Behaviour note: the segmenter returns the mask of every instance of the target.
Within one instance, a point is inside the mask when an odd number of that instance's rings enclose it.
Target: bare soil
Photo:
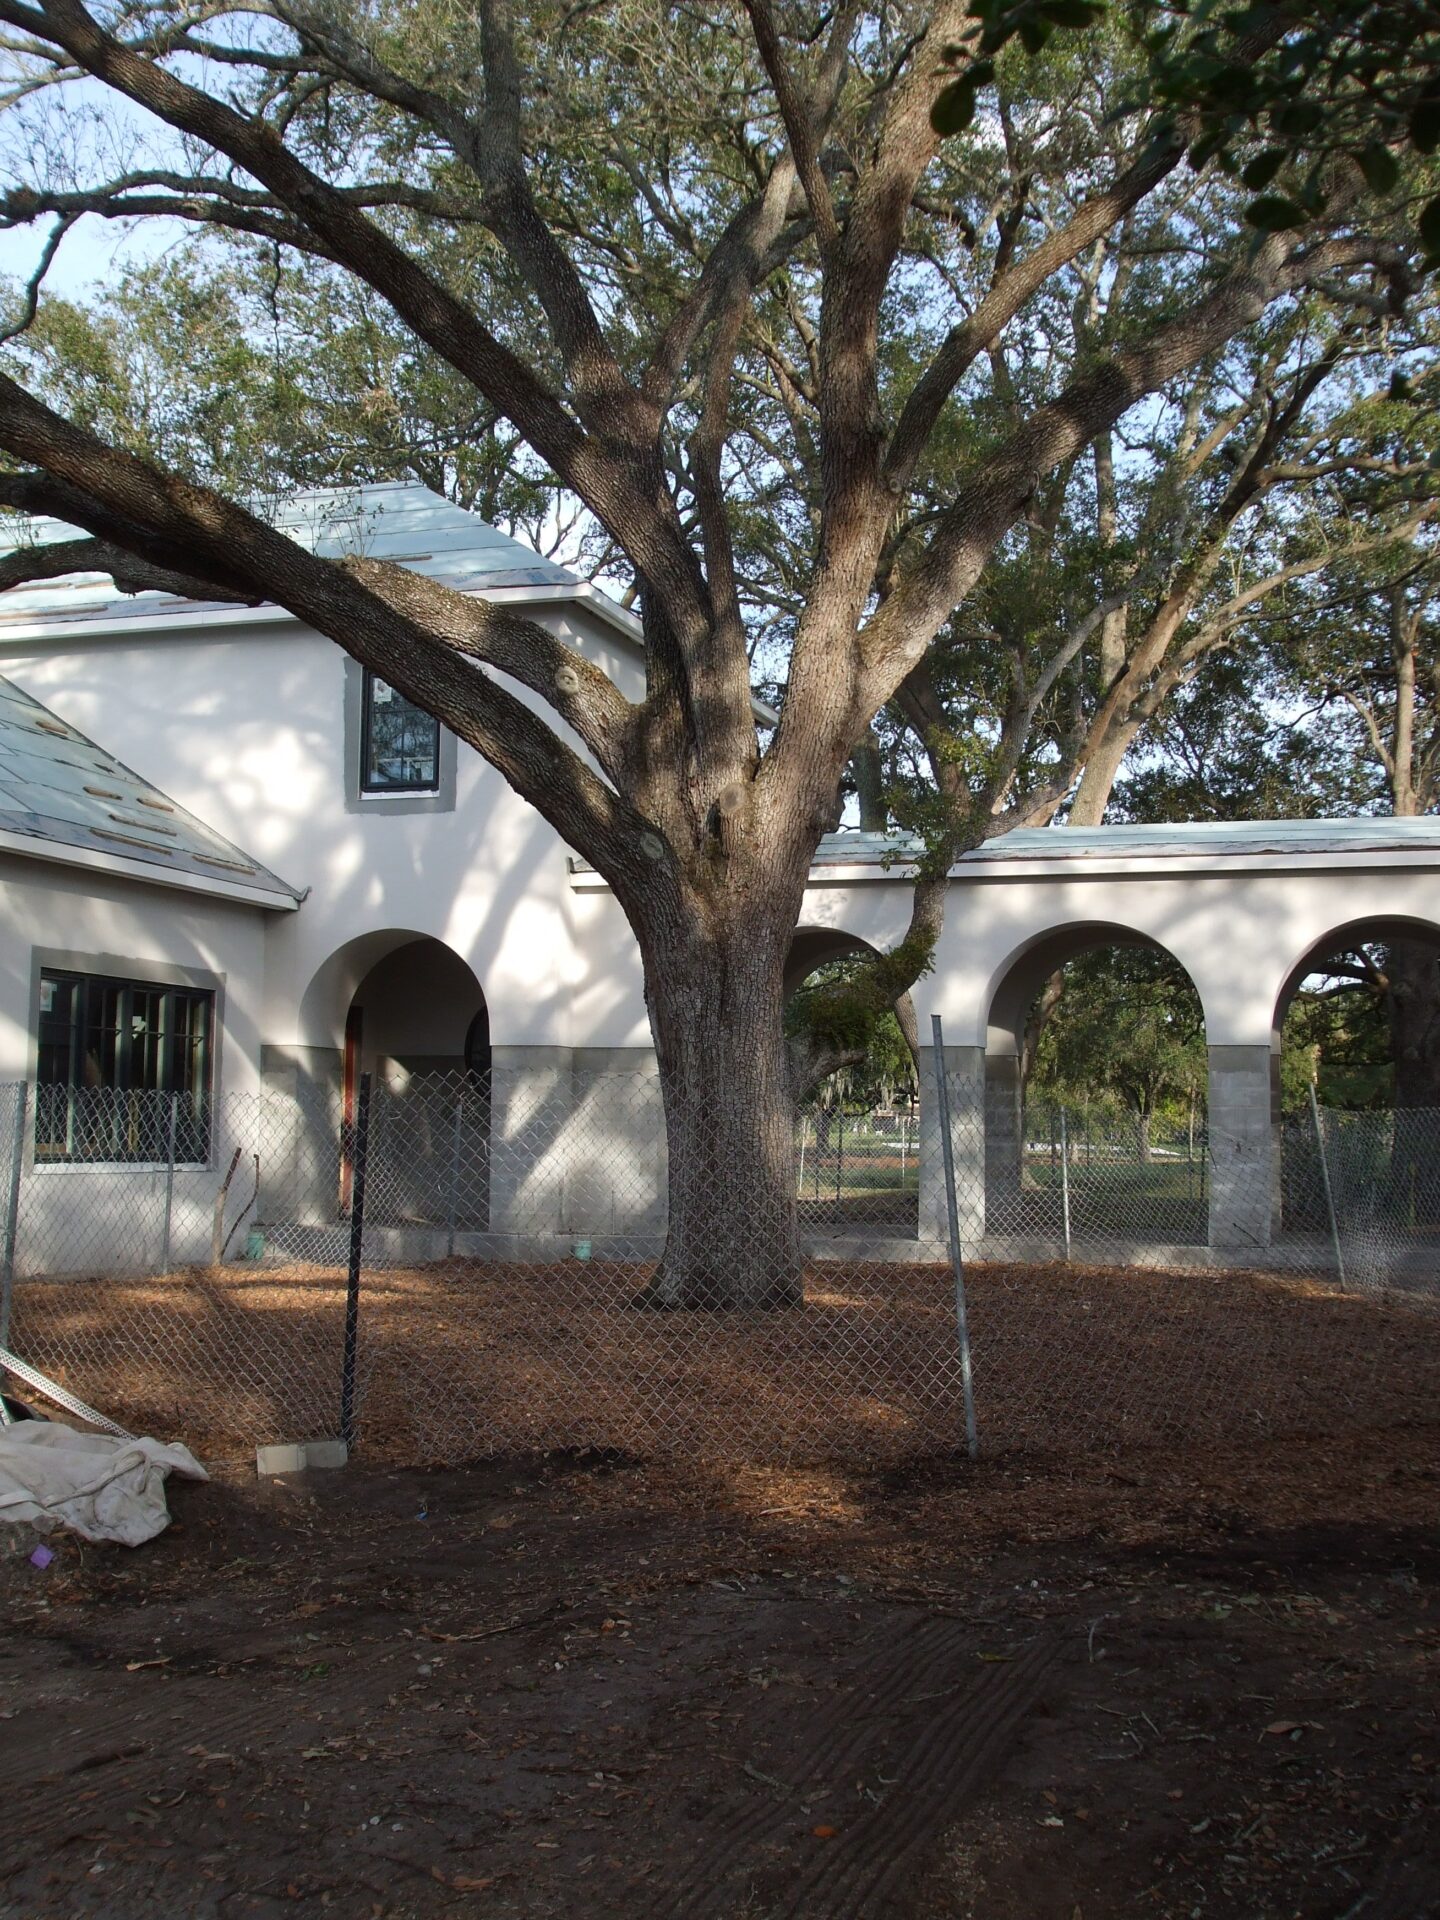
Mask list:
[[[266,1484],[232,1463],[207,1486],[174,1486],[175,1527],[132,1553],[52,1535],[53,1565],[33,1567],[29,1529],[0,1529],[0,1805],[0,1914],[31,1920],[352,1916],[614,1916],[886,1916],[891,1920],[1113,1920],[1134,1915],[1395,1920],[1440,1913],[1440,1539],[1440,1426],[1416,1425],[1052,1460],[932,1456],[827,1468],[646,1465],[611,1451],[493,1459],[433,1472],[361,1467]]]

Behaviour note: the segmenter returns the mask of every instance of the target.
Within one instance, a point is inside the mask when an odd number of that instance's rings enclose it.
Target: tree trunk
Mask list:
[[[859,812],[859,824],[861,832],[884,833],[888,825],[888,811],[885,794],[884,768],[878,740],[872,725],[852,756],[851,764],[856,787]]]
[[[1152,1114],[1148,1109],[1142,1108],[1137,1115],[1137,1160],[1142,1165],[1148,1165],[1152,1159]]]
[[[782,974],[791,929],[759,925],[737,913],[734,924],[685,941],[681,951],[646,954],[647,999],[657,1051],[667,1133],[669,1225],[664,1255],[643,1303],[666,1308],[749,1309],[799,1305],[804,1297],[796,1189],[794,1119],[782,1023]]]
[[[1390,945],[1387,964],[1389,1011],[1394,1078],[1394,1100],[1397,1108],[1440,1108],[1440,958],[1432,941],[1420,938],[1396,940]]]

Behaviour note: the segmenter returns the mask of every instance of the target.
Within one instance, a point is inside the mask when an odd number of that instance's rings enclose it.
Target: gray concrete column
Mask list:
[[[663,1235],[667,1219],[668,1160],[658,1064],[652,1049],[576,1049],[573,1062],[574,1118],[564,1185],[564,1228],[570,1233],[621,1243]]]
[[[490,1232],[514,1239],[518,1254],[526,1240],[592,1241],[597,1252],[643,1243],[650,1251],[664,1230],[667,1163],[659,1082],[653,1050],[645,1049],[582,1049],[493,1046],[490,1149]]]
[[[985,1233],[985,1050],[977,1046],[947,1046],[944,1050],[944,1067],[949,1100],[961,1237],[965,1251],[972,1252]],[[936,1083],[936,1056],[933,1048],[920,1049],[919,1239],[944,1246],[948,1238],[947,1208]]]
[[[1272,1107],[1272,1049],[1268,1044],[1216,1046],[1208,1048],[1210,1172],[1209,1245],[1230,1253],[1267,1250],[1271,1243],[1277,1176]]]
[[[338,1048],[265,1045],[261,1057],[262,1093],[254,1103],[243,1100],[229,1112],[233,1145],[242,1147],[242,1164],[236,1175],[237,1187],[253,1183],[253,1154],[260,1156],[260,1192],[255,1223],[264,1231],[289,1228],[330,1229],[339,1219],[342,1055]]]
[[[563,1226],[565,1169],[573,1117],[572,1048],[492,1046],[490,1166],[490,1232],[513,1240],[518,1254],[524,1237],[559,1234]]]
[[[1023,1174],[1023,1129],[1022,1088],[1019,1056],[1012,1053],[987,1053],[984,1060],[984,1168],[986,1215],[991,1235],[1019,1232]]]

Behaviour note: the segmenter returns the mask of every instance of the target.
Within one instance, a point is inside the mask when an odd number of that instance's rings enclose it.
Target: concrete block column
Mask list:
[[[493,1047],[490,1130],[490,1232],[518,1239],[559,1235],[588,1239],[652,1237],[664,1232],[667,1165],[659,1081],[653,1052],[648,1049],[580,1049],[497,1045]]]
[[[1015,1053],[987,1053],[984,1060],[984,1173],[987,1216],[991,1234],[1017,1230],[1023,1178],[1023,1121],[1020,1061]]]
[[[1209,1245],[1229,1252],[1264,1251],[1271,1243],[1277,1175],[1272,1108],[1272,1049],[1266,1045],[1217,1045],[1209,1047],[1209,1129],[1211,1164]]]
[[[944,1050],[944,1068],[949,1099],[961,1238],[965,1249],[973,1249],[984,1236],[986,1195],[985,1054],[982,1046],[947,1046]],[[936,1081],[936,1054],[933,1048],[920,1049],[919,1239],[943,1245],[948,1237],[947,1207]]]
[[[667,1151],[658,1064],[650,1048],[576,1049],[573,1061],[574,1116],[564,1181],[564,1226],[577,1235],[624,1239],[663,1235],[667,1218]]]
[[[573,1048],[494,1045],[492,1049],[490,1136],[490,1231],[497,1235],[518,1237],[559,1234],[564,1224],[564,1176],[574,1117]]]
[[[338,1048],[265,1045],[261,1061],[263,1096],[253,1104],[242,1102],[237,1124],[234,1141],[245,1155],[260,1154],[261,1194],[257,1224],[332,1229],[339,1219],[342,1056]],[[242,1166],[236,1176],[243,1189],[247,1170]]]

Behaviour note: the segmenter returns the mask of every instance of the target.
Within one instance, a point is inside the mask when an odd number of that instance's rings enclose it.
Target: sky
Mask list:
[[[182,230],[180,223],[152,220],[118,223],[91,216],[78,223],[67,235],[47,275],[46,290],[75,300],[99,291],[128,266],[135,266],[154,259],[176,240]],[[41,255],[49,230],[48,223],[38,222],[30,226],[0,232],[0,276],[21,285],[33,271]]]

